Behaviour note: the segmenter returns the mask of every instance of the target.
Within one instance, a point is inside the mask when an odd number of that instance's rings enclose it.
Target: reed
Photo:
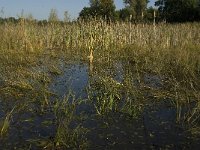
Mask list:
[[[172,105],[177,111],[176,119],[179,124],[186,124],[190,127],[192,132],[198,133],[199,125],[199,104],[200,82],[199,78],[200,74],[200,32],[199,23],[171,24],[135,24],[128,22],[107,22],[103,20],[94,19],[88,22],[80,21],[62,24],[57,22],[44,25],[33,22],[22,20],[18,23],[7,22],[0,25],[0,93],[1,103],[9,104],[11,100],[15,102],[20,101],[28,105],[26,111],[33,111],[32,105],[39,113],[45,113],[50,109],[55,115],[57,128],[53,143],[46,147],[65,148],[70,148],[83,149],[87,148],[87,143],[81,135],[85,135],[87,131],[80,125],[75,128],[70,128],[70,124],[76,118],[75,113],[77,104],[73,96],[70,96],[58,101],[55,100],[55,94],[50,92],[48,87],[55,77],[62,75],[62,68],[63,62],[76,61],[80,61],[87,62],[90,66],[90,71],[93,76],[89,76],[91,84],[88,93],[89,102],[94,106],[98,116],[104,116],[110,113],[118,112],[127,114],[136,119],[141,113],[150,100],[160,101],[168,99]],[[9,126],[12,113],[8,113],[5,117],[1,129],[1,136],[6,134]],[[159,80],[160,87],[152,85],[146,83],[145,76],[156,76]],[[116,79],[116,66],[121,65],[122,76],[124,78],[120,81]],[[186,106],[188,111],[184,111]],[[69,103],[72,98],[73,102]]]

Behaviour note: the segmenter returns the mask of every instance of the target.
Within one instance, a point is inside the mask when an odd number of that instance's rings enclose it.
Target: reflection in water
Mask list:
[[[133,119],[128,113],[120,112],[111,112],[107,115],[103,117],[99,117],[95,115],[94,106],[88,105],[81,105],[77,108],[78,115],[82,112],[87,112],[87,116],[82,123],[83,127],[90,129],[90,132],[88,132],[87,137],[92,144],[92,148],[106,149],[124,149],[151,148],[155,149],[166,148],[187,148],[187,140],[186,135],[181,128],[178,128],[176,121],[176,113],[175,109],[159,103],[155,106],[147,105],[152,103],[148,101],[143,113],[136,119]],[[58,96],[61,100],[68,94],[70,90],[74,92],[76,98],[81,98],[85,99],[89,96],[85,89],[89,86],[96,86],[97,80],[101,83],[104,78],[110,80],[105,80],[106,82],[112,81],[118,85],[122,85],[127,80],[132,83],[129,85],[139,88],[138,81],[136,85],[137,78],[134,68],[124,62],[119,61],[108,65],[102,65],[102,68],[94,68],[93,63],[88,64],[78,63],[62,65],[63,74],[55,76],[52,83],[50,84],[49,89]],[[55,137],[56,127],[52,122],[55,120],[55,116],[51,111],[41,114],[34,111],[30,113],[18,114],[13,117],[13,126],[10,130],[8,140],[12,142],[15,141],[16,145],[23,141],[29,141],[29,139],[51,137]],[[145,85],[155,89],[160,89],[163,85],[162,81],[158,76],[154,75],[145,74],[142,80]],[[3,117],[2,107],[0,104],[0,118]],[[25,121],[18,122],[19,118]],[[95,81],[92,85],[88,84],[93,81]],[[109,78],[105,77],[109,74]]]
[[[59,96],[60,98],[68,94],[70,90],[74,92],[77,98],[82,97],[82,98],[86,98],[87,95],[85,89],[87,87],[88,81],[88,66],[85,64],[71,64],[67,66],[64,66],[63,70],[63,74],[54,78],[54,81],[52,85],[50,85],[50,90],[51,90]]]

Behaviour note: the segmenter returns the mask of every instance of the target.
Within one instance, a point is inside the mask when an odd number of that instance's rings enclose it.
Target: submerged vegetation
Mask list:
[[[43,25],[21,19],[19,23],[7,22],[0,25],[0,140],[0,146],[5,148],[14,147],[18,148],[71,149],[85,149],[96,146],[100,148],[105,147],[109,148],[124,147],[148,147],[173,148],[177,146],[170,138],[172,128],[176,137],[180,133],[184,138],[178,142],[178,147],[185,148],[190,148],[199,144],[200,110],[200,23],[172,24],[135,24],[127,22],[111,22],[100,20],[82,21],[62,24],[55,22],[48,23]],[[168,141],[155,142],[156,139],[163,135],[163,131],[169,137]],[[80,79],[72,82],[70,74]],[[162,131],[168,124],[171,128]],[[92,55],[92,60],[88,61],[88,55]],[[72,67],[78,64],[78,69]],[[154,130],[159,127],[159,133]],[[191,140],[193,144],[188,145]]]

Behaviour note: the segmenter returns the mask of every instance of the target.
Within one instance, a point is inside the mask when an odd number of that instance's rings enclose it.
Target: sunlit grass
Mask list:
[[[53,81],[56,76],[62,76],[63,71],[61,66],[66,62],[75,61],[81,61],[88,64],[93,67],[89,72],[89,82],[87,102],[94,107],[97,116],[103,117],[111,113],[123,113],[133,118],[137,118],[141,116],[145,106],[153,101],[160,102],[164,100],[168,100],[171,106],[176,109],[176,123],[188,128],[191,133],[198,134],[199,125],[200,81],[200,32],[199,23],[171,24],[158,24],[155,26],[148,24],[133,24],[120,22],[114,23],[109,23],[102,20],[92,20],[89,22],[76,22],[63,24],[55,23],[51,23],[44,25],[40,25],[34,22],[22,21],[16,24],[8,22],[0,25],[0,64],[0,98],[0,102],[12,105],[16,102],[26,103],[27,108],[23,105],[18,108],[22,111],[42,113],[53,112],[57,129],[52,141],[46,140],[42,141],[41,147],[46,148],[54,148],[59,149],[66,148],[87,149],[88,143],[83,137],[88,131],[80,125],[73,128],[69,127],[76,118],[75,112],[78,105],[73,95],[56,100],[56,93],[51,93],[49,86]],[[1,119],[1,137],[4,137],[8,132],[13,113],[12,111]],[[121,65],[121,80],[116,79],[118,69],[115,69]]]

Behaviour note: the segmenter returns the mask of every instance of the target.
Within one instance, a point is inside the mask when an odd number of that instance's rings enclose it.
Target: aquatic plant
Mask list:
[[[75,96],[72,94],[74,93],[69,92],[68,94],[62,101],[58,100],[56,102],[53,107],[56,119],[57,129],[56,134],[53,141],[54,144],[51,146],[53,146],[57,149],[86,149],[88,146],[88,142],[85,136],[87,132],[87,129],[81,126],[81,124],[74,126],[71,124],[76,123],[76,121],[78,116],[75,115],[75,113],[77,105],[79,105],[81,101],[75,99]]]

